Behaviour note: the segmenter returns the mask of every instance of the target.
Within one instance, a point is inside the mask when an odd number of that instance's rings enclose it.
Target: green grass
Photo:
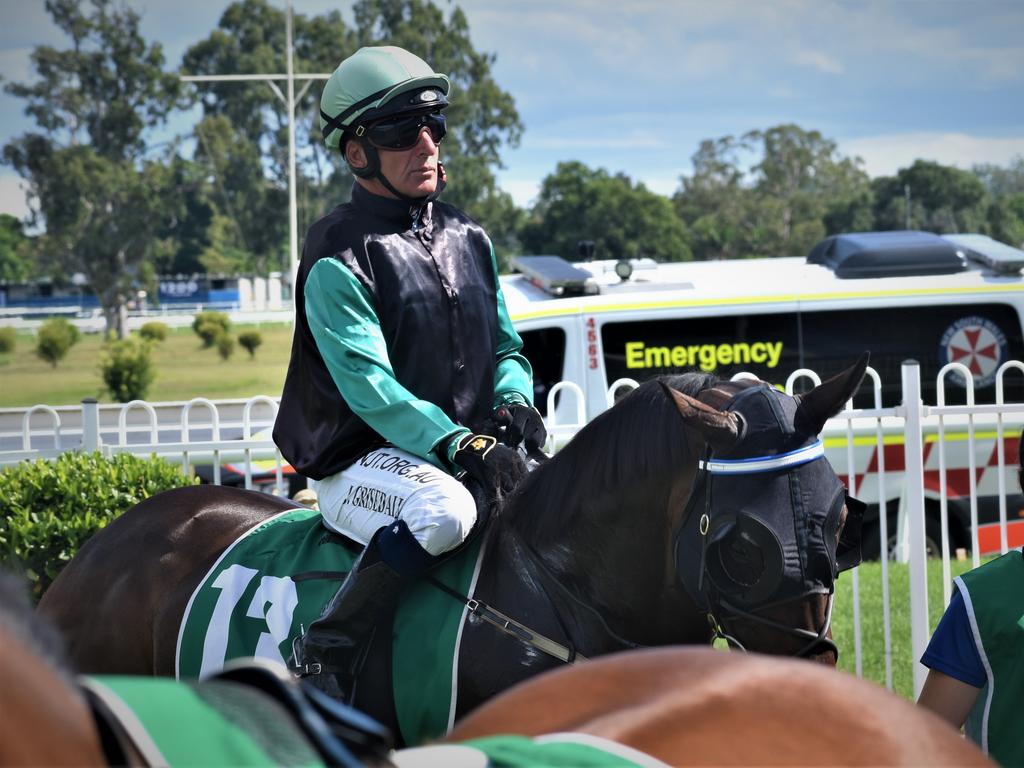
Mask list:
[[[153,402],[188,400],[196,396],[214,399],[240,398],[258,395],[278,396],[282,388],[289,358],[292,330],[290,323],[256,326],[232,326],[231,333],[235,336],[243,330],[258,330],[264,343],[258,348],[254,360],[239,346],[229,361],[222,361],[215,348],[203,349],[200,340],[190,328],[172,329],[167,339],[154,345],[153,360],[157,375],[146,399]],[[35,334],[19,333],[14,353],[0,354],[0,407],[20,407],[38,404],[56,405],[77,404],[85,397],[95,397],[101,402],[113,402],[104,390],[99,368],[103,344],[101,334],[85,334],[55,368],[35,355]]]
[[[860,565],[859,572],[860,617],[862,632],[862,669],[863,677],[885,685],[884,628],[883,624],[881,562],[870,562]],[[889,562],[889,593],[891,624],[891,645],[894,691],[907,698],[913,697],[909,589],[909,574],[907,565]],[[852,573],[841,573],[837,586],[833,623],[833,637],[840,649],[840,667],[851,672],[855,671]],[[942,598],[942,568],[940,560],[928,560],[928,602],[930,629],[934,629],[944,609]],[[951,564],[951,578],[971,568],[971,560],[962,562],[953,560]]]

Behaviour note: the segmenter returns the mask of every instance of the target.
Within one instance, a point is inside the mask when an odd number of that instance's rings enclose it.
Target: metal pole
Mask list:
[[[289,282],[293,303],[295,294],[295,284],[298,267],[297,204],[296,181],[295,115],[294,75],[293,60],[293,16],[292,1],[288,0],[286,23],[287,53],[287,92],[289,159],[289,216],[290,232],[289,243],[290,247]]]
[[[914,698],[918,697],[924,685],[927,669],[919,662],[930,637],[928,614],[927,571],[925,539],[922,418],[925,410],[921,398],[920,369],[917,361],[907,360],[902,363],[903,408],[905,420],[905,486],[907,541],[909,568],[911,636]]]
[[[905,184],[904,188],[905,198],[905,229],[910,230],[911,228],[911,189],[909,184]]]
[[[90,452],[100,450],[102,445],[100,434],[98,404],[95,398],[86,398],[81,401],[82,409],[82,450]]]

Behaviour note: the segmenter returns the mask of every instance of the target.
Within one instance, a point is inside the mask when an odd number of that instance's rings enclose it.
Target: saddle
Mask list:
[[[218,747],[224,746],[226,731],[241,732],[264,752],[270,761],[279,765],[316,763],[341,766],[391,765],[389,756],[395,743],[389,730],[371,718],[292,678],[278,665],[258,659],[231,661],[221,672],[205,680],[186,683],[158,678],[132,678],[145,702],[142,706],[120,686],[122,678],[82,678],[81,682],[110,765],[175,763],[167,749],[188,748],[181,743],[201,744],[207,735],[190,728],[186,739],[181,739],[181,725],[172,726],[177,737],[161,740],[160,729],[187,717],[181,708],[181,688],[191,689],[203,707],[212,707],[220,717],[202,716],[200,730],[207,730]],[[202,752],[201,762],[229,764],[238,763],[241,752]],[[161,697],[166,699],[167,707],[160,706]],[[162,695],[173,692],[173,698]]]

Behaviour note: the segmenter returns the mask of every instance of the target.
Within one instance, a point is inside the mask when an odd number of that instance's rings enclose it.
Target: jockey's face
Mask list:
[[[393,150],[379,149],[381,172],[399,192],[413,198],[424,197],[433,193],[437,185],[438,175],[439,146],[434,141],[429,130],[424,126],[420,131],[417,141],[411,148],[403,150]]]
[[[415,143],[407,149],[399,150],[377,149],[380,162],[380,172],[396,190],[411,198],[426,197],[435,191],[438,181],[439,142],[434,141],[428,128],[424,126],[420,131]],[[359,141],[350,141],[346,146],[346,158],[356,167],[365,166],[368,162],[363,148]],[[357,181],[372,193],[386,197],[395,198],[394,194],[384,186],[378,178],[366,179],[361,178]]]

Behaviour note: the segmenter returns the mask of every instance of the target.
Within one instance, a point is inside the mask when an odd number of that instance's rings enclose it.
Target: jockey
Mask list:
[[[547,440],[543,420],[532,404],[532,371],[506,310],[492,244],[484,230],[461,211],[437,200],[446,183],[438,148],[446,134],[449,79],[406,50],[388,46],[362,48],[340,64],[323,88],[320,123],[327,147],[338,150],[355,177],[350,201],[329,212],[308,229],[295,284],[296,330],[273,438],[286,459],[313,482],[325,526],[367,545],[337,593],[296,645],[294,662],[328,693],[346,699],[376,619],[393,608],[402,586],[440,555],[464,541],[478,517],[473,497],[457,478],[473,479],[489,498],[510,491],[526,471],[518,446],[536,450]],[[505,426],[502,445],[496,425]]]

